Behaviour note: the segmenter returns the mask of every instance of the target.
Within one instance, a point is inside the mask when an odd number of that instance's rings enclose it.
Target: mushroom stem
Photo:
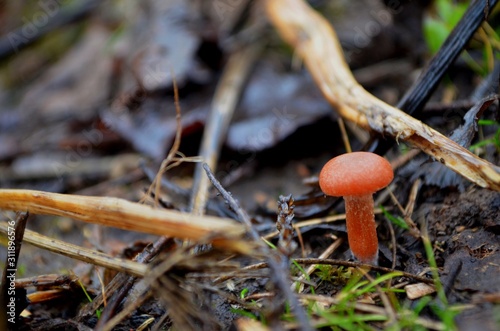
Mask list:
[[[374,202],[372,194],[365,194],[367,195],[344,196],[346,213],[346,222],[349,246],[354,256],[361,262],[376,265],[378,258],[378,240],[376,230],[376,226],[374,218]]]

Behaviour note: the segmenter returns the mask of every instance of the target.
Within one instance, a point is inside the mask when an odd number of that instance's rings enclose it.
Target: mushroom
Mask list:
[[[378,258],[378,242],[374,217],[374,206],[373,193],[387,186],[392,180],[394,176],[392,168],[389,162],[377,154],[366,152],[354,152],[337,156],[326,163],[319,175],[319,184],[321,189],[326,195],[335,196],[343,196],[345,203],[347,232],[349,245],[352,253],[359,261],[376,265]]]

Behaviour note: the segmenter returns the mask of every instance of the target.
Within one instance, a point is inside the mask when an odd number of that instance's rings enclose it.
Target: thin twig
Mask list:
[[[104,267],[108,269],[126,273],[132,275],[142,277],[146,274],[147,266],[143,264],[114,257],[105,253],[79,246],[56,239],[45,236],[30,230],[25,230],[24,237],[24,241],[40,248],[81,261],[95,265]],[[0,233],[7,234],[8,232],[8,225],[4,222],[0,222]]]
[[[174,102],[176,114],[176,131],[173,144],[166,158],[162,162],[158,171],[152,183],[148,189],[146,197],[144,197],[142,202],[146,199],[144,198],[151,196],[154,187],[155,195],[155,206],[158,206],[159,202],[161,184],[164,173],[174,166],[178,165],[182,161],[175,158],[179,150],[182,135],[181,110],[179,102],[179,96],[177,82],[175,78],[173,70],[171,70],[174,94]]]
[[[246,45],[231,55],[225,69],[222,77],[218,85],[212,102],[210,115],[206,122],[199,154],[205,163],[207,163],[211,169],[216,169],[216,167],[223,141],[226,136],[229,124],[246,81],[252,67],[260,51],[261,47],[260,43]],[[207,204],[209,183],[208,178],[204,176],[201,164],[197,164],[195,170],[193,188],[191,202],[191,212],[197,215],[203,215]]]
[[[319,218],[315,218],[293,224],[295,231],[299,232],[301,228],[311,226],[323,224],[345,220],[346,216],[345,214],[337,214]],[[279,233],[279,231],[274,231],[263,236],[261,236],[265,239],[270,239],[276,237]],[[377,215],[382,213],[382,208],[374,208],[374,214]],[[391,210],[390,206],[385,210]]]
[[[272,278],[275,282],[278,289],[280,289],[294,311],[296,318],[301,330],[313,330],[309,324],[307,314],[299,302],[295,294],[290,290],[290,286],[288,280],[289,271],[283,269],[277,261],[273,257],[273,253],[276,254],[279,252],[271,252],[267,246],[263,245],[260,236],[252,225],[249,215],[240,207],[238,203],[229,192],[225,190],[213,174],[207,164],[203,164],[203,165],[208,177],[212,183],[229,205],[236,213],[239,220],[247,226],[248,232],[254,242],[259,244],[260,250],[263,256],[267,257],[267,263],[272,272]]]
[[[137,280],[137,277],[128,275],[124,273],[118,273],[113,279],[105,288],[104,293],[113,293],[108,306],[111,311],[114,311],[116,303],[120,303],[124,297],[128,294],[130,290]],[[148,263],[161,252],[168,249],[169,246],[173,245],[173,240],[166,237],[161,237],[152,244],[149,245],[133,259],[134,262],[146,265]],[[93,299],[94,300],[79,311],[78,320],[82,320],[86,317],[93,314],[104,302],[103,292]],[[107,314],[106,310],[102,313]]]
[[[122,321],[135,310],[142,305],[151,297],[151,293],[148,291],[144,291],[141,296],[140,296],[131,304],[125,307],[121,311],[109,316],[108,315],[104,319],[102,314],[98,324],[94,329],[94,331],[110,331],[117,325]]]
[[[304,285],[303,282],[306,278],[306,276],[310,276],[318,266],[319,265],[310,265],[307,269],[305,275],[301,275],[292,285],[292,289],[296,289],[297,292],[301,294],[304,289]],[[318,258],[320,259],[324,259],[329,257],[343,242],[343,238],[338,238],[321,253]],[[298,290],[297,286],[299,286]]]
[[[366,264],[361,263],[357,262],[352,262],[343,260],[329,259],[309,258],[301,259],[294,259],[294,261],[300,264],[307,264],[330,265],[338,265],[347,267],[351,267],[358,268],[356,267],[370,268],[375,271],[378,271],[386,273],[400,273],[401,277],[405,277],[413,279],[429,284],[433,284],[435,282],[431,279],[427,278],[416,275],[402,271],[384,267]]]
[[[401,277],[404,277],[412,279],[428,284],[433,284],[433,280],[428,278],[398,270],[383,267],[379,266],[369,265],[357,262],[352,262],[343,260],[333,259],[309,258],[297,258],[292,260],[297,263],[307,265],[333,265],[356,268],[359,267],[367,268],[371,268],[372,270],[387,273],[400,273]],[[256,270],[265,268],[269,265],[265,262],[255,264],[251,265],[244,268],[240,271]],[[222,276],[214,280],[215,283],[217,283],[231,279],[237,276],[237,271],[232,274]]]
[[[337,120],[341,133],[343,143],[346,150],[346,153],[348,153],[352,152],[352,150],[347,133],[344,121],[343,121],[342,117],[339,117]]]
[[[391,221],[387,218],[386,219],[386,223],[389,230],[390,235],[391,239],[391,246],[392,258],[391,267],[393,270],[396,266],[397,246],[396,236],[395,233],[394,228]]]

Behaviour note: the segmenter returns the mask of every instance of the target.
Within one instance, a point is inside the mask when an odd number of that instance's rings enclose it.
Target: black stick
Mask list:
[[[498,0],[478,0],[472,2],[462,18],[448,37],[438,52],[428,64],[425,70],[403,97],[396,107],[416,118],[420,118],[424,106],[438,85],[445,73],[453,63],[484,20],[497,4]],[[392,146],[395,141],[376,138],[367,149],[381,155],[385,154]]]

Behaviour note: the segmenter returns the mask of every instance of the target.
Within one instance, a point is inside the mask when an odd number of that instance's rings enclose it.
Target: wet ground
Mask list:
[[[266,22],[264,13],[251,14],[234,3],[216,7],[200,1],[175,1],[163,5],[152,1],[145,5],[117,5],[107,2],[97,7],[75,8],[84,12],[63,28],[56,27],[27,48],[2,55],[0,95],[0,187],[33,189],[70,194],[120,197],[132,201],[140,201],[172,144],[176,127],[172,71],[178,84],[182,114],[182,141],[178,150],[188,157],[197,155],[216,89],[235,44],[261,38],[264,46],[247,78],[220,153],[215,174],[249,214],[261,236],[275,232],[278,196],[291,194],[295,199],[295,224],[345,212],[342,201],[323,196],[315,179],[325,161],[345,151],[336,111],[326,102],[305,68],[301,67],[290,50]],[[448,303],[465,308],[455,319],[459,330],[498,330],[500,318],[500,193],[480,188],[459,177],[448,176],[443,165],[420,155],[404,160],[413,150],[400,141],[385,157],[398,166],[392,188],[394,199],[385,191],[375,195],[377,206],[384,205],[391,215],[404,217],[394,200],[404,207],[414,204],[410,218],[421,232],[428,232]],[[357,2],[337,1],[333,3],[313,0],[313,5],[333,23],[355,77],[370,93],[391,104],[397,104],[430,57],[422,32],[423,13],[434,10],[422,2],[410,2],[397,12],[379,1],[369,0]],[[242,308],[225,295],[258,294],[273,290],[265,271],[258,270],[254,276],[217,285],[196,279],[193,274],[214,270],[221,273],[227,270],[187,259],[162,281],[187,287],[191,292],[174,293],[179,303],[190,302],[188,318],[209,328],[221,327],[228,330],[241,315],[234,308]],[[158,237],[90,225],[62,217],[38,216],[30,221],[27,228],[50,237],[122,257],[132,256]],[[463,123],[463,115],[473,105],[472,96],[488,75],[481,76],[459,58],[433,96],[422,116],[424,121],[447,135]],[[80,314],[87,297],[67,283],[64,298],[29,306],[23,324],[25,330],[87,330],[96,326],[97,316]],[[390,223],[383,214],[376,214],[380,244],[380,266],[431,277],[422,239]],[[49,274],[78,276],[94,299],[101,291],[100,281],[93,266],[23,244],[18,264],[18,279]],[[336,239],[340,244],[329,257],[345,261],[352,260],[346,241],[345,223],[341,220],[301,227],[301,237],[294,236],[294,241],[301,242],[293,257],[317,257]],[[167,208],[188,211],[195,164],[183,163],[164,176],[173,186],[164,186],[161,198]],[[495,144],[499,116],[498,99],[480,116],[494,124],[481,126],[471,144],[492,140],[474,151],[493,164],[500,164],[500,146]],[[156,288],[157,299],[147,301],[113,330],[137,329],[152,316],[157,323],[165,313],[169,296]],[[43,7],[0,5],[4,39],[20,25],[45,12]],[[337,281],[319,283],[315,293],[332,298],[345,286],[351,268],[338,269]],[[235,214],[211,187],[208,214],[236,218]],[[363,149],[369,134],[347,124],[347,137],[354,151]],[[484,58],[482,48],[473,43],[469,53],[478,61]],[[262,261],[247,257],[233,260],[241,267]],[[224,252],[205,256],[204,262],[223,260]],[[115,274],[98,269],[106,284]],[[431,310],[424,311],[423,317],[440,320]],[[414,306],[419,302],[400,296],[401,301]],[[421,180],[413,197],[410,190],[417,180]],[[4,211],[2,219],[14,218],[14,214]],[[5,260],[7,251],[0,249],[0,262]],[[498,14],[490,24],[498,30]],[[374,329],[384,329],[382,324],[372,323]],[[256,297],[257,304],[269,302]],[[138,299],[131,294],[128,303]],[[162,324],[171,327],[171,319]]]

